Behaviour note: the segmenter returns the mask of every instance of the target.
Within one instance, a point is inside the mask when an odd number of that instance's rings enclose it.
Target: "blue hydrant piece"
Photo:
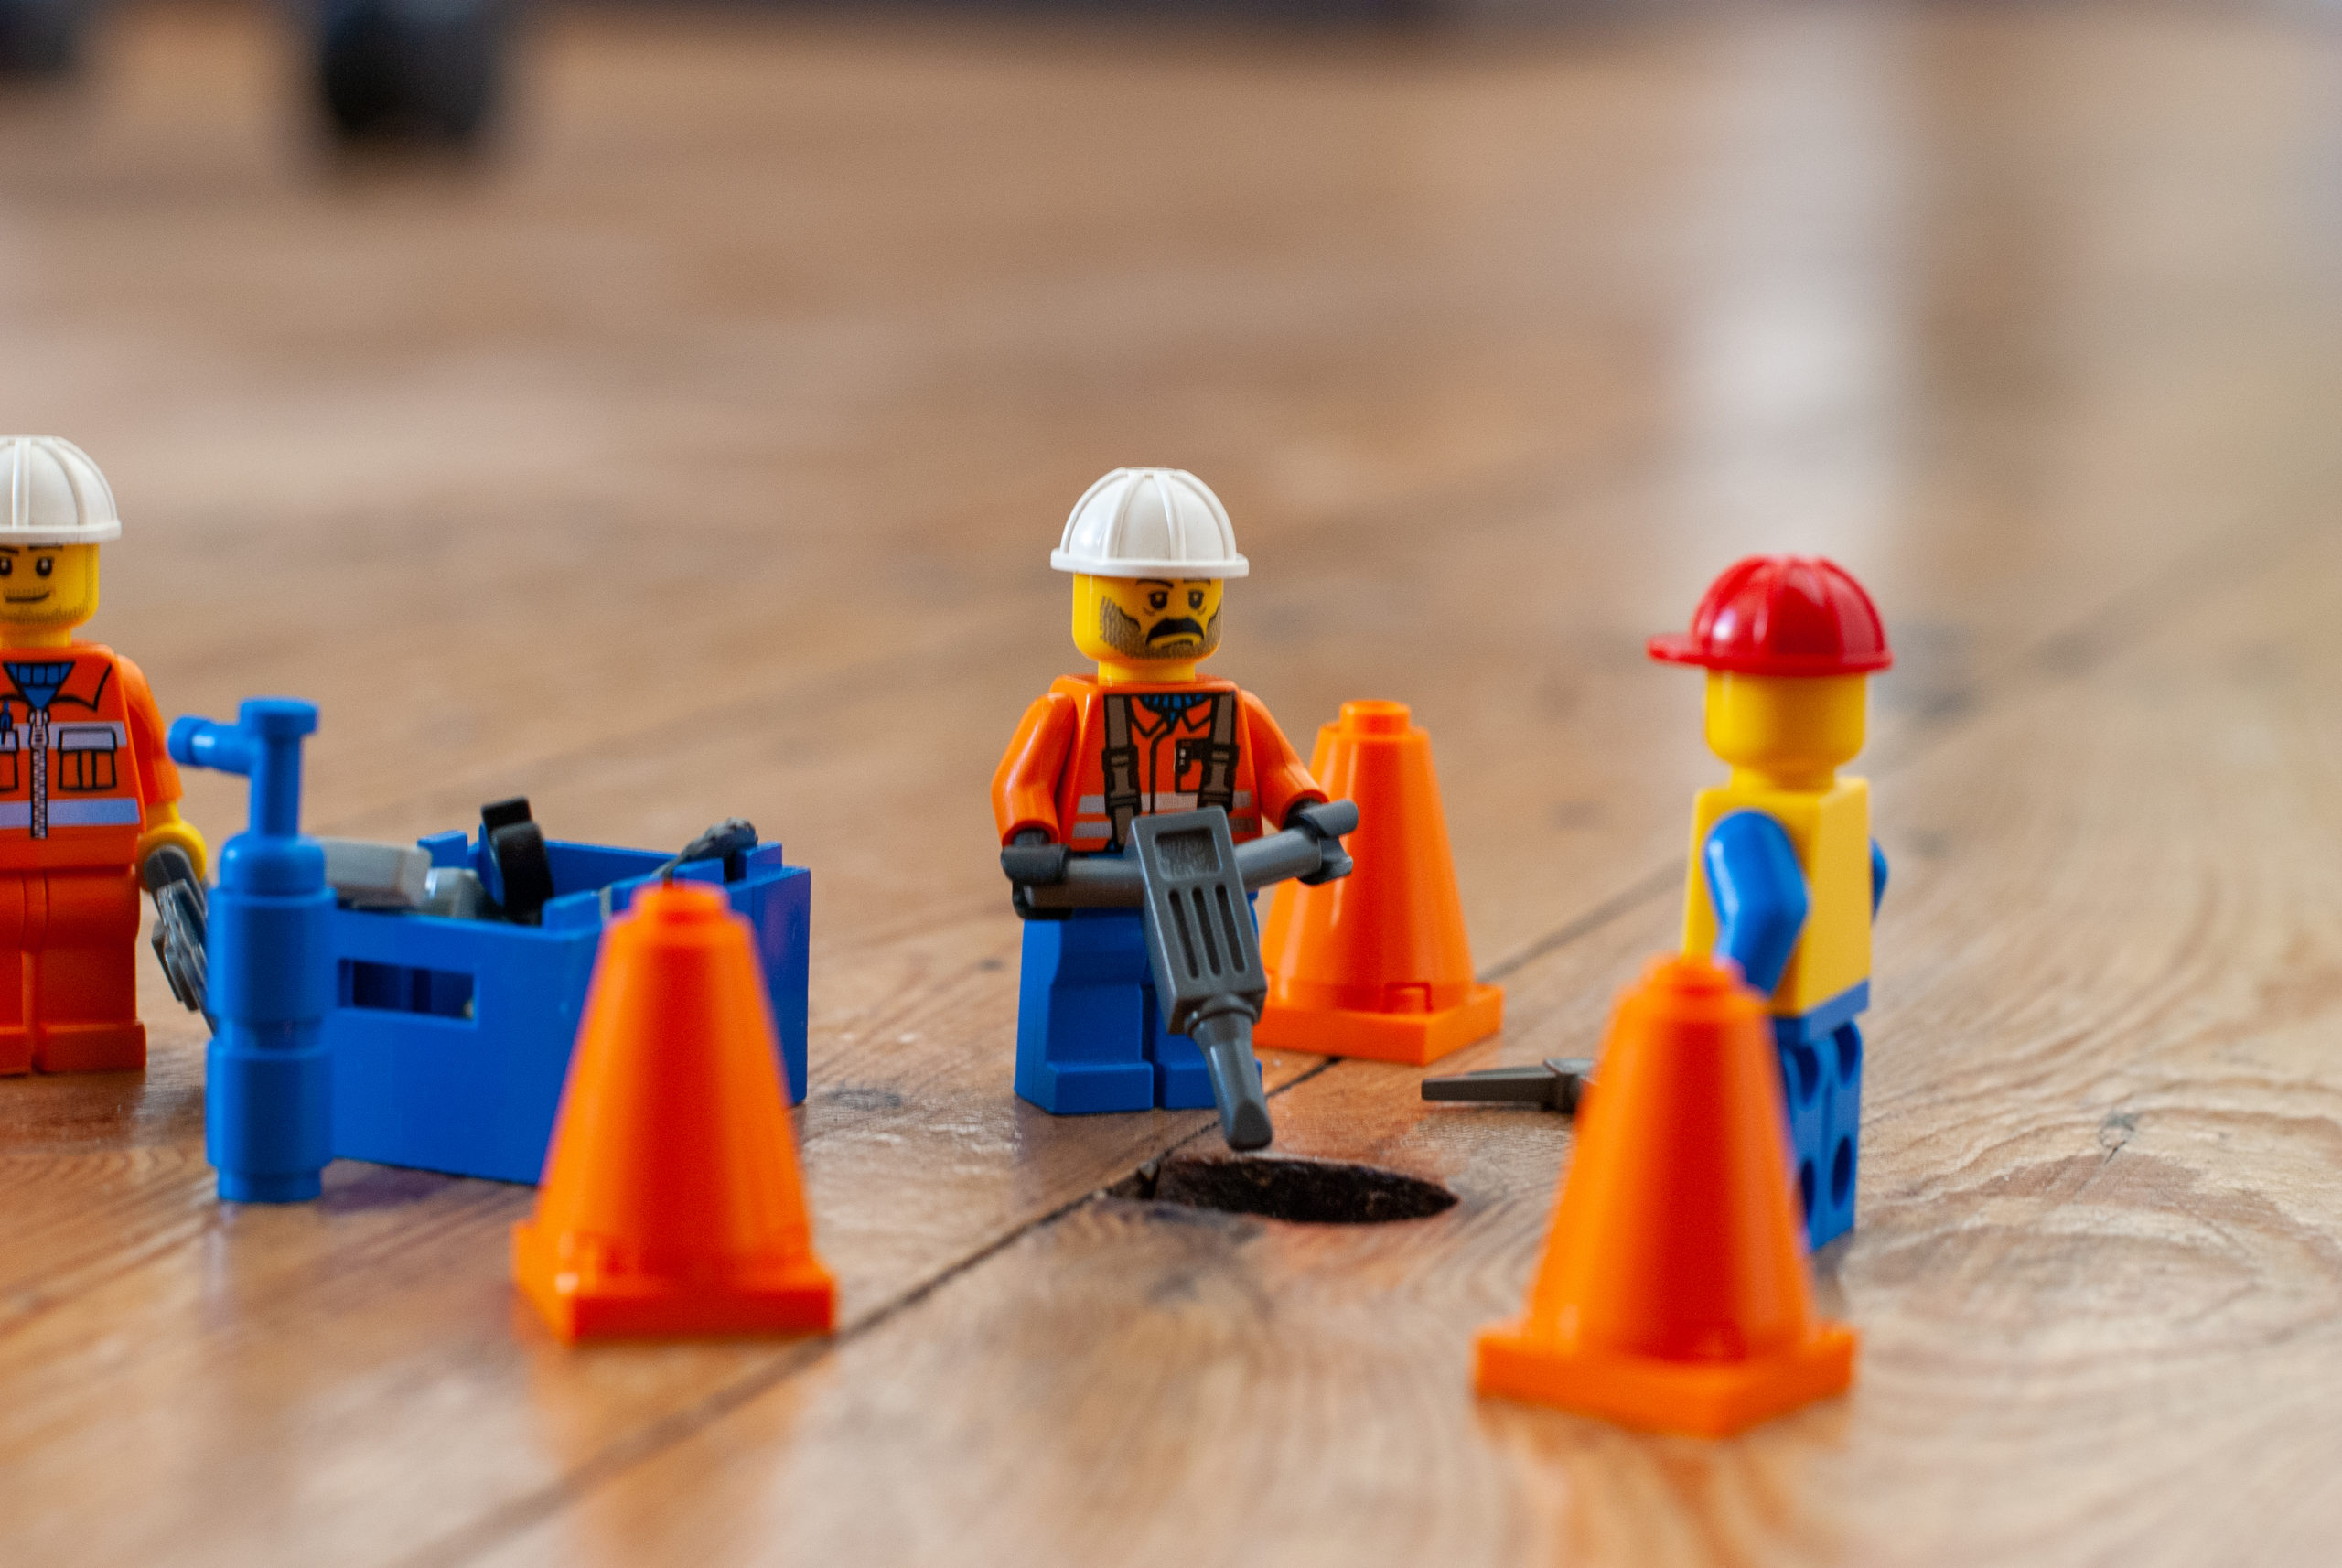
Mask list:
[[[299,1202],[319,1196],[321,1171],[331,1156],[331,1058],[322,1036],[333,988],[328,925],[335,907],[319,843],[299,833],[302,741],[318,725],[316,705],[292,699],[263,698],[244,702],[233,726],[188,715],[174,722],[167,749],[177,763],[246,776],[251,780],[249,826],[224,845],[209,915],[207,1007],[216,1029],[209,1052],[206,1112],[207,1155],[217,1170],[220,1198],[237,1202]]]

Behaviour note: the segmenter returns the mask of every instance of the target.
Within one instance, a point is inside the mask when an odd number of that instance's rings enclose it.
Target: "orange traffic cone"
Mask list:
[[[1344,879],[1312,887],[1284,882],[1274,894],[1261,944],[1272,987],[1253,1039],[1258,1046],[1416,1064],[1426,1064],[1498,1031],[1502,1022],[1502,989],[1476,983],[1428,738],[1402,703],[1346,702],[1336,723],[1319,730],[1311,771],[1333,799],[1351,798],[1359,806],[1360,825],[1345,842],[1356,868]]]
[[[639,891],[630,910],[605,931],[534,1217],[514,1230],[515,1280],[563,1339],[828,1331],[833,1322],[834,1281],[813,1253],[771,1020],[747,926],[713,889],[674,883]]]
[[[1524,1318],[1479,1336],[1476,1382],[1478,1391],[1552,1404],[1638,1426],[1721,1437],[1850,1386],[1857,1338],[1849,1327],[1816,1320],[1788,1156],[1780,1074],[1762,1000],[1709,958],[1680,956],[1657,959],[1617,1003],[1599,1071],[1578,1114],[1576,1148]]]

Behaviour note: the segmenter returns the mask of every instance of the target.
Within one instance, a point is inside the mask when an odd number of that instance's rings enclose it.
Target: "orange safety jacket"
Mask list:
[[[1003,844],[1030,827],[1079,852],[1104,851],[1123,846],[1133,816],[1219,805],[1227,811],[1232,835],[1239,843],[1278,829],[1295,804],[1327,799],[1258,698],[1224,680],[1103,686],[1094,677],[1062,676],[1026,713],[995,774],[991,794]]]
[[[17,872],[82,867],[130,867],[150,807],[177,801],[181,792],[178,773],[167,754],[163,726],[152,694],[138,667],[104,646],[78,642],[60,648],[0,649],[0,871]]]

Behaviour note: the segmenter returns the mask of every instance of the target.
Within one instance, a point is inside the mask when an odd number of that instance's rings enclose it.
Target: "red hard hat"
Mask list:
[[[1893,661],[1884,625],[1869,596],[1851,575],[1826,558],[1791,556],[1750,556],[1732,565],[1712,584],[1696,610],[1690,633],[1653,636],[1647,647],[1652,659],[1720,671],[1764,676],[1826,676],[1871,672],[1886,669]]]

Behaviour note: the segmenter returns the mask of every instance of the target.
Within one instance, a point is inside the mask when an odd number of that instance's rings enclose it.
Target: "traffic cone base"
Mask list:
[[[1852,1385],[1858,1336],[1842,1326],[1823,1323],[1810,1337],[1783,1352],[1755,1361],[1698,1363],[1606,1353],[1582,1348],[1562,1349],[1520,1322],[1484,1331],[1476,1344],[1476,1390],[1482,1393],[1567,1409],[1643,1429],[1709,1437],[1727,1436],[1815,1401],[1842,1392]]]
[[[1502,1024],[1503,993],[1500,987],[1474,983],[1462,1002],[1436,1012],[1372,1011],[1280,1002],[1273,989],[1253,1034],[1256,1046],[1356,1058],[1424,1066],[1498,1032]]]
[[[514,1276],[548,1326],[564,1341],[608,1337],[690,1337],[828,1333],[834,1326],[836,1287],[831,1273],[812,1257],[725,1272],[718,1281],[679,1280],[563,1262],[555,1242],[530,1222],[515,1226],[513,1244]]]
[[[1356,866],[1348,876],[1315,886],[1283,883],[1273,897],[1261,938],[1272,989],[1253,1035],[1257,1046],[1423,1065],[1495,1033],[1502,1023],[1501,990],[1474,978],[1429,739],[1402,703],[1362,701],[1343,703],[1338,721],[1319,731],[1310,771],[1330,795],[1357,802],[1360,826],[1344,840]]]

